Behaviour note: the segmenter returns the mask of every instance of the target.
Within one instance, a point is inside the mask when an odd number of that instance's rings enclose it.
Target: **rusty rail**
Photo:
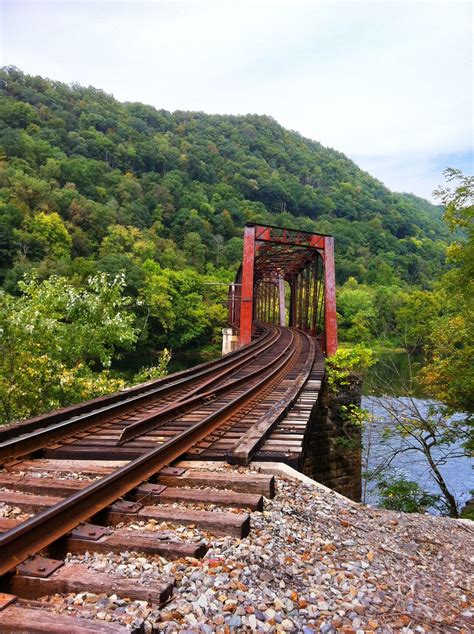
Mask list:
[[[297,351],[294,331],[289,342],[269,372],[259,379],[256,375],[259,371],[252,373],[244,379],[252,385],[202,419],[166,442],[90,485],[0,536],[0,575],[7,573],[30,555],[39,551],[66,534],[81,522],[91,517],[153,475],[162,468],[181,456],[254,398],[264,388],[284,372],[286,366],[291,363]],[[244,382],[242,377],[236,380],[239,386]]]
[[[256,377],[263,372],[260,367],[252,372],[246,375],[214,389],[194,396],[170,405],[164,406],[162,410],[124,428],[120,438],[117,444],[122,444],[131,440],[155,428],[163,421],[168,421],[179,413],[184,413],[195,406],[206,402],[230,391]],[[287,354],[293,343],[294,339],[293,333],[291,340],[279,354],[275,357],[274,364]],[[266,349],[274,343],[267,345]]]
[[[0,448],[5,441],[23,434],[29,434],[37,430],[81,416],[92,411],[98,411],[102,408],[111,405],[133,403],[133,397],[152,397],[164,394],[168,391],[197,378],[213,372],[217,369],[233,363],[235,359],[245,355],[250,351],[254,352],[270,338],[275,336],[275,329],[261,324],[260,329],[262,333],[256,340],[233,351],[224,357],[197,365],[181,371],[170,374],[162,378],[146,382],[120,391],[39,415],[33,418],[7,425],[0,428]]]
[[[19,456],[40,449],[49,443],[66,435],[79,432],[142,403],[165,395],[177,389],[183,389],[187,385],[209,374],[214,374],[210,379],[192,389],[187,391],[184,397],[175,399],[174,405],[186,399],[192,394],[198,395],[201,391],[222,380],[237,369],[250,362],[270,348],[278,339],[280,335],[278,329],[266,327],[262,336],[255,342],[233,353],[230,359],[226,356],[216,361],[197,366],[158,381],[160,386],[116,402],[117,393],[110,396],[110,401],[99,409],[85,412],[71,418],[56,421],[57,411],[50,414],[54,422],[46,427],[38,427],[37,419],[33,419],[33,429],[28,428],[27,422],[20,428],[24,433],[19,436],[8,438],[0,443],[0,460]],[[167,381],[170,377],[179,375],[179,379],[175,381]],[[224,370],[218,371],[223,366]]]

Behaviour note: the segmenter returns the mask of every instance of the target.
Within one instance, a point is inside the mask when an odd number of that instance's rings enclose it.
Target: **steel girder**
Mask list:
[[[322,347],[328,356],[337,351],[337,332],[334,254],[334,237],[324,234],[318,234],[280,227],[246,224],[244,232],[243,261],[234,282],[229,289],[229,321],[239,332],[239,340],[241,345],[251,342],[254,321],[284,325],[286,321],[285,308],[285,280],[290,288],[289,296],[288,323],[320,338]]]

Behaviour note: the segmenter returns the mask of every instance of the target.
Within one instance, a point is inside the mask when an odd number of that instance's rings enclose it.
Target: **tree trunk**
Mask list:
[[[459,517],[459,513],[456,501],[454,497],[449,490],[443,477],[433,459],[430,450],[430,448],[425,445],[425,454],[429,463],[431,469],[435,479],[445,499],[446,505],[449,510],[450,517],[457,518]]]

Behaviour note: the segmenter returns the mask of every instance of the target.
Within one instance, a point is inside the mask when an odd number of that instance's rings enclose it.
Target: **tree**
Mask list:
[[[372,476],[378,477],[386,472],[400,455],[409,454],[412,460],[420,458],[438,489],[445,510],[451,517],[459,517],[458,503],[443,474],[442,466],[455,457],[468,456],[473,446],[472,423],[474,384],[474,334],[473,319],[474,297],[473,263],[474,259],[473,220],[474,178],[464,176],[457,170],[448,169],[445,173],[449,182],[456,182],[455,189],[441,188],[436,192],[446,206],[445,217],[455,235],[455,241],[448,249],[448,261],[452,267],[441,277],[433,291],[416,291],[406,296],[396,315],[398,327],[404,330],[407,342],[412,349],[423,346],[427,361],[421,372],[421,382],[426,392],[436,400],[422,401],[415,396],[415,382],[410,368],[408,380],[404,382],[393,365],[391,375],[396,376],[397,394],[392,393],[385,377],[380,377],[379,389],[385,396],[374,400],[376,407],[388,423],[384,429],[385,447],[384,458],[373,470]],[[403,484],[398,493],[410,494],[410,486]],[[383,474],[382,488],[387,492],[386,480]],[[416,496],[420,491],[411,491]]]
[[[381,495],[381,507],[387,509],[407,513],[424,512],[429,508],[435,506],[439,501],[439,496],[430,494],[421,488],[416,482],[407,480],[404,476],[400,477],[392,477],[385,479],[381,479],[378,483],[378,488]]]
[[[26,221],[26,232],[22,232],[25,241],[37,242],[42,246],[46,254],[56,259],[69,258],[71,254],[72,242],[71,237],[61,217],[55,212],[50,213],[40,212]]]
[[[174,348],[178,348],[203,342],[214,337],[215,331],[224,325],[226,317],[226,310],[217,300],[216,291],[210,291],[212,297],[205,297],[206,288],[213,289],[215,282],[220,281],[215,277],[205,277],[188,268],[181,271],[169,271],[150,261],[145,264],[147,273],[144,286],[140,293],[140,300],[147,309],[152,320],[154,336],[159,345],[168,345]],[[206,287],[206,282],[211,282],[210,286]]]
[[[203,242],[198,232],[190,232],[185,234],[183,246],[183,250],[186,256],[188,263],[195,267],[200,273],[204,272],[204,268],[207,249]]]
[[[449,187],[440,188],[435,192],[446,206],[445,218],[454,234],[455,240],[448,248],[448,260],[452,267],[440,280],[436,292],[444,307],[443,315],[434,320],[427,347],[428,361],[423,373],[424,383],[429,392],[449,406],[452,410],[465,411],[474,414],[474,222],[474,177],[466,177],[459,170],[449,169],[445,173],[448,183],[455,183],[454,190]]]
[[[18,284],[23,294],[16,298],[0,290],[0,418],[2,422],[35,415],[71,403],[116,390],[124,385],[124,381],[112,377],[108,371],[96,372],[102,368],[108,368],[118,348],[129,348],[136,340],[132,314],[127,310],[130,303],[123,295],[124,280],[122,275],[111,280],[105,273],[89,279],[84,288],[76,288],[63,278],[53,276],[41,282],[33,275]]]
[[[203,276],[214,264],[231,278],[242,257],[242,229],[245,222],[285,226],[336,235],[337,282],[341,286],[354,276],[359,288],[345,288],[341,294],[341,334],[351,340],[372,339],[381,332],[395,344],[395,312],[399,307],[396,286],[409,293],[412,283],[428,290],[441,269],[448,232],[441,220],[442,209],[414,196],[394,194],[340,153],[289,131],[270,118],[252,115],[234,117],[180,112],[171,113],[142,104],[120,103],[102,91],[31,77],[12,67],[0,70],[0,251],[5,261],[0,271],[5,287],[16,293],[18,277],[35,264],[43,277],[55,272],[80,283],[92,272],[127,270],[127,293],[138,295],[149,259],[158,262],[163,269],[193,269]],[[151,347],[157,343],[151,327],[141,345]],[[211,307],[216,314],[220,309],[220,296]],[[164,333],[156,320],[159,336]],[[202,330],[210,336],[211,328]]]
[[[372,338],[371,325],[372,327],[376,316],[374,291],[365,285],[359,285],[354,278],[349,278],[345,285],[341,288],[338,294],[337,299],[338,312],[340,316],[340,327],[348,341],[367,341]]]
[[[155,247],[149,236],[144,232],[137,228],[132,226],[113,225],[108,228],[108,233],[104,238],[101,244],[99,252],[102,257],[112,255],[123,254],[127,254],[139,261],[144,261],[154,256],[155,252]]]
[[[420,291],[416,290],[411,293],[404,294],[401,304],[395,312],[395,325],[401,342],[411,350],[420,350],[425,346],[430,335],[430,329],[434,321],[439,317],[443,310],[443,300],[440,295],[431,291]]]
[[[423,401],[413,396],[411,384],[405,383],[402,392],[403,396],[391,394],[385,383],[384,389],[386,396],[373,398],[376,425],[383,425],[383,456],[371,470],[370,477],[383,483],[394,480],[391,470],[394,464],[400,456],[408,454],[411,461],[420,460],[438,489],[444,512],[453,517],[459,517],[458,503],[443,473],[442,467],[451,459],[468,455],[465,444],[469,437],[469,429],[463,416],[453,416],[440,403]]]

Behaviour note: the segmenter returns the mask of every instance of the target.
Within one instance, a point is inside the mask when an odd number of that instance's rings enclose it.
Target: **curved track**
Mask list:
[[[218,360],[196,366],[187,370],[169,375],[162,379],[145,383],[126,390],[48,413],[25,421],[0,428],[0,460],[16,457],[46,446],[57,439],[64,440],[74,434],[95,434],[115,421],[125,427],[128,421],[143,418],[162,408],[164,403],[175,403],[184,397],[188,397],[203,390],[207,390],[240,367],[250,362],[271,347],[280,335],[275,328],[262,327],[260,337],[254,342]]]
[[[121,503],[120,512],[137,512],[137,491],[147,490],[145,497],[160,495],[153,483],[142,485],[178,458],[208,456],[231,462],[248,462],[264,441],[276,423],[295,400],[310,375],[315,356],[315,341],[297,329],[261,326],[259,339],[226,357],[130,390],[31,420],[0,431],[0,459],[4,463],[3,480],[0,472],[0,496],[18,500],[18,491],[35,491],[51,497],[49,503],[37,503],[38,512],[0,535],[0,576],[12,570],[29,556],[49,546],[92,517],[107,522],[113,503],[126,496],[129,500]],[[71,471],[80,473],[85,460],[92,460],[100,467],[100,461],[115,460],[128,461],[115,468],[108,469],[94,481],[87,477],[72,484],[58,482],[53,466],[57,461],[69,462]],[[23,466],[26,472],[34,472],[36,463],[38,471],[47,463],[51,471],[36,488],[28,489],[15,472]]]

